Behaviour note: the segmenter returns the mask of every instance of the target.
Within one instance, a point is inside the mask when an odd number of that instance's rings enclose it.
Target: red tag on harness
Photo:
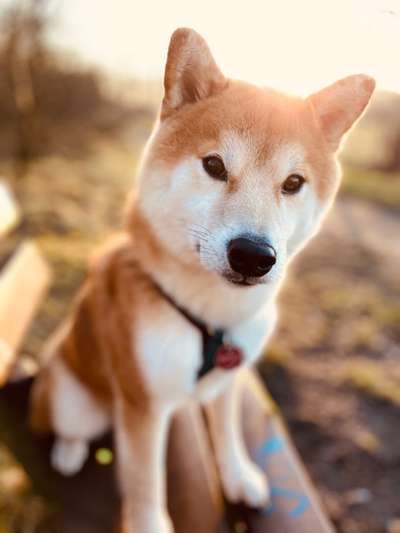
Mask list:
[[[218,350],[215,357],[215,366],[220,368],[227,369],[231,369],[236,367],[240,365],[243,358],[243,354],[241,349],[235,346],[227,344],[223,344]]]

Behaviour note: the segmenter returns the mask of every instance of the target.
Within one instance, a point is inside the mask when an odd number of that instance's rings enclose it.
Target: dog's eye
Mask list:
[[[227,171],[224,164],[222,159],[218,156],[214,155],[206,156],[206,157],[202,159],[203,167],[208,174],[212,177],[219,180],[226,181],[227,177]]]
[[[282,192],[285,194],[295,194],[299,192],[305,182],[305,180],[302,176],[297,174],[292,174],[294,175],[291,175],[283,182],[282,187]]]

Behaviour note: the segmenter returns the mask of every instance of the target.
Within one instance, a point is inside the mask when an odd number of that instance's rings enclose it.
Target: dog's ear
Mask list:
[[[161,119],[165,118],[186,104],[192,103],[206,98],[223,90],[227,84],[227,80],[218,68],[205,40],[196,31],[185,28],[180,28],[173,33],[169,47],[164,80],[165,93],[162,106]]]
[[[365,75],[353,75],[340,80],[333,84],[312,95],[308,98],[314,109],[327,141],[335,151],[338,147],[342,137],[360,116],[368,103],[375,87],[375,80]]]

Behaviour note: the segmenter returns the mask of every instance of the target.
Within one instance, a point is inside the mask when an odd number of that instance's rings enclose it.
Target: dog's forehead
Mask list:
[[[311,130],[312,122],[308,107],[303,100],[285,95],[269,89],[263,89],[239,85],[229,93],[221,96],[221,103],[220,112],[221,116],[217,117],[221,128],[220,135],[221,139],[227,146],[230,142],[232,149],[247,148],[247,152],[252,154],[259,164],[263,164],[266,160],[278,157],[285,151],[285,145],[294,156],[304,155],[304,150],[299,149],[301,145],[309,136],[307,125]]]
[[[280,138],[270,139],[269,143],[262,137],[252,136],[250,131],[246,133],[233,130],[225,130],[221,134],[218,151],[223,158],[226,165],[230,171],[237,175],[241,175],[243,171],[247,170],[251,167],[255,169],[276,174],[288,173],[296,169],[299,171],[305,165],[306,151],[300,140],[289,140]]]
[[[230,88],[219,95],[183,109],[174,117],[161,126],[156,156],[172,164],[186,156],[195,155],[201,157],[223,145],[227,151],[241,151],[243,156],[251,154],[256,162],[261,165],[283,150],[283,146],[290,147],[289,152],[299,154],[301,145],[306,146],[310,139],[313,127],[310,110],[303,100],[282,94],[269,89],[264,89],[238,82],[232,82]]]

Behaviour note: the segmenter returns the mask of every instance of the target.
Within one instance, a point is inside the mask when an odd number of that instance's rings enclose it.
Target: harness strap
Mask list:
[[[191,324],[199,330],[202,336],[202,364],[199,370],[198,369],[197,379],[200,379],[216,366],[216,356],[218,352],[224,345],[224,330],[220,329],[212,330],[206,323],[195,317],[189,312],[178,304],[166,293],[157,285],[155,285],[164,298],[166,300],[186,318]]]

